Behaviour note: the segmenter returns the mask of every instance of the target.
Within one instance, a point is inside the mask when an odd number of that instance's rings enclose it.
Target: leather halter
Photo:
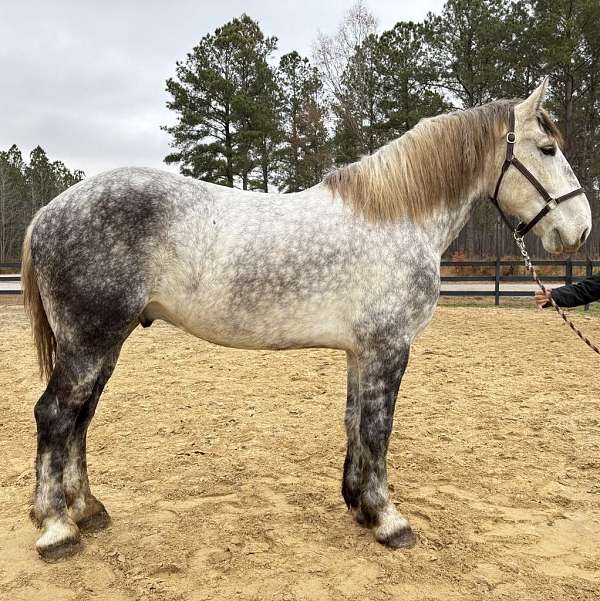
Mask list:
[[[515,126],[515,116],[514,109],[511,105],[509,115],[509,130],[506,136],[507,145],[506,156],[505,160],[502,166],[500,175],[495,186],[494,194],[490,198],[497,208],[504,222],[512,229],[514,228],[501,208],[498,201],[498,193],[505,174],[512,164],[533,186],[539,193],[546,203],[536,216],[531,219],[528,223],[520,222],[514,230],[516,236],[521,238],[527,234],[539,221],[562,202],[585,192],[581,187],[563,195],[557,198],[552,198],[545,188],[539,181],[523,164],[519,159],[514,156],[514,145],[516,141]]]

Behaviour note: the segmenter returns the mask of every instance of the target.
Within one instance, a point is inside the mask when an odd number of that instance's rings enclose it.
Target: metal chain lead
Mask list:
[[[524,263],[527,270],[530,271],[534,280],[546,296],[549,296],[549,301],[553,307],[562,318],[577,335],[584,342],[594,351],[598,354],[600,354],[600,349],[585,336],[572,322],[567,315],[556,303],[552,297],[552,294],[548,295],[546,288],[539,278],[537,273],[525,246],[523,237],[518,236],[516,230],[513,235],[516,242],[524,259]]]

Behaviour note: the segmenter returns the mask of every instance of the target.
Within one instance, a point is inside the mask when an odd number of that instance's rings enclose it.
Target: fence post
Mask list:
[[[570,257],[566,259],[565,266],[565,284],[570,286],[573,282],[572,281],[572,261]]]
[[[500,293],[499,295],[500,289],[500,258],[497,254],[495,264],[495,306],[499,306],[500,302]]]
[[[589,256],[589,254],[586,258],[586,278],[588,278],[592,276],[592,262]],[[588,311],[590,306],[591,305],[587,304],[583,307],[585,311]]]

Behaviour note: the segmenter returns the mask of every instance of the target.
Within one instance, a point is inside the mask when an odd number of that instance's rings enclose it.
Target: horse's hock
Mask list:
[[[410,518],[420,540],[413,550],[393,552],[378,545],[367,531],[354,527],[339,492],[342,468],[345,355],[334,351],[248,352],[215,347],[158,323],[148,330],[137,329],[127,342],[90,431],[88,449],[90,476],[115,525],[97,534],[83,534],[81,556],[66,562],[43,564],[32,550],[36,534],[25,516],[31,495],[35,428],[31,410],[41,391],[28,326],[19,306],[0,306],[0,416],[0,454],[7,459],[0,468],[0,598],[39,600],[86,598],[93,593],[99,598],[222,599],[475,599],[491,592],[509,598],[546,599],[593,599],[600,593],[600,525],[599,492],[600,410],[592,388],[597,368],[594,355],[564,329],[554,315],[531,310],[442,307],[415,346],[397,406],[390,451],[389,477],[397,507]],[[600,338],[600,322],[594,317],[585,323],[591,335]]]

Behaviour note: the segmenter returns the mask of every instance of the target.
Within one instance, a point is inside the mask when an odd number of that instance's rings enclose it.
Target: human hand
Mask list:
[[[546,292],[539,290],[535,292],[534,298],[534,302],[536,303],[538,310],[542,310],[545,304],[550,301],[551,295],[551,289],[546,288]]]

